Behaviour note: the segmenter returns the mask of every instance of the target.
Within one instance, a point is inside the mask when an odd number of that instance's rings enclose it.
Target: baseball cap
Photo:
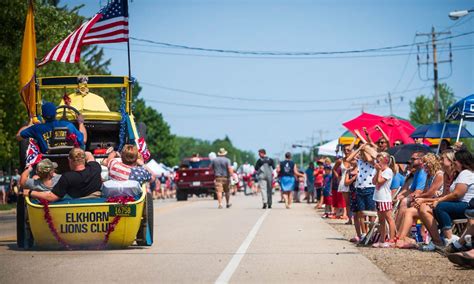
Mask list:
[[[49,102],[45,102],[42,106],[42,117],[46,120],[54,120],[54,119],[56,115],[56,107],[53,103]]]
[[[50,172],[58,167],[58,165],[56,162],[52,162],[51,160],[46,158],[46,159],[41,160],[37,165],[36,171],[42,173],[50,173]]]

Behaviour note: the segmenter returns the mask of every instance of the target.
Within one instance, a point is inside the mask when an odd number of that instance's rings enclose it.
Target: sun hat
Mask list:
[[[50,172],[58,167],[58,164],[55,162],[53,162],[49,159],[42,159],[37,165],[36,171],[42,173],[50,173]]]
[[[217,154],[217,155],[221,156],[225,156],[227,154],[227,150],[226,152],[225,148],[220,148]]]
[[[45,120],[49,121],[54,119],[56,115],[56,107],[53,103],[49,102],[45,102],[42,106],[42,116]]]

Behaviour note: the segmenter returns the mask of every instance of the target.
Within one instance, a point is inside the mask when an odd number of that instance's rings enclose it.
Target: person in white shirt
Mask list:
[[[455,167],[459,174],[450,186],[449,193],[433,200],[432,206],[434,215],[427,214],[423,211],[421,211],[422,222],[426,227],[432,237],[432,241],[426,246],[422,250],[434,250],[437,248],[443,248],[444,246],[454,242],[459,238],[452,233],[452,220],[465,218],[465,211],[469,206],[469,202],[474,196],[474,157],[468,150],[460,150],[455,153]],[[443,242],[437,228],[440,228],[445,239]]]
[[[379,219],[380,237],[379,242],[373,244],[373,247],[380,248],[388,248],[393,247],[395,240],[395,223],[392,214],[392,198],[390,186],[393,178],[393,170],[388,166],[396,164],[394,158],[385,152],[382,152],[377,155],[374,166],[376,170],[376,173],[371,182],[375,185],[375,188],[373,198],[376,203],[377,213]],[[386,227],[387,223],[389,227],[389,236],[387,236]],[[387,237],[389,237],[388,243],[386,241]]]

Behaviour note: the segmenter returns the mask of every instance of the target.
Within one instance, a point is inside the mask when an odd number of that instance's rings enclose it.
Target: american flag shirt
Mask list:
[[[150,181],[152,177],[150,173],[145,168],[137,166],[133,167],[134,166],[127,165],[120,161],[116,159],[112,159],[108,164],[109,174],[110,179],[120,181],[133,180],[138,181],[141,185],[145,182]]]

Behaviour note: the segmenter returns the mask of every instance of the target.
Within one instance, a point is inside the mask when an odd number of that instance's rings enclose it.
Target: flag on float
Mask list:
[[[87,22],[83,24],[59,43],[38,63],[38,68],[51,61],[55,61],[69,63],[77,63],[80,59],[81,48],[85,45],[111,43],[124,42],[128,42],[128,0],[113,0],[103,8]]]
[[[34,20],[34,10],[32,1],[29,1],[23,39],[20,64],[19,80],[20,82],[20,94],[23,102],[28,112],[30,118],[36,117],[36,93],[35,78],[36,42]]]
[[[40,149],[36,142],[32,139],[30,139],[26,154],[26,167],[32,166],[38,163],[42,160],[42,154],[40,151]]]
[[[139,152],[142,156],[145,162],[146,162],[150,159],[151,155],[150,151],[148,150],[147,145],[144,138],[142,137],[138,139],[137,140],[138,150]]]

